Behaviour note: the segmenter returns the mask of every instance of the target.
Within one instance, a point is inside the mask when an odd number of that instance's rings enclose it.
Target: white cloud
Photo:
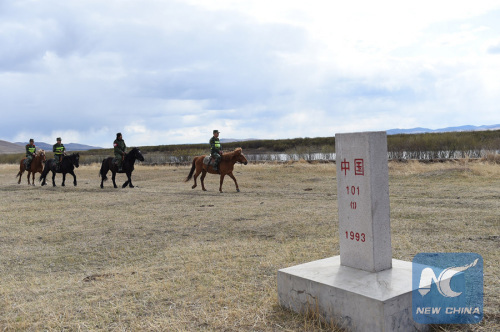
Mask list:
[[[3,121],[0,125],[0,139],[10,140],[35,134],[51,141],[61,135],[92,145],[110,145],[118,131],[123,132],[128,145],[149,145],[206,142],[214,129],[222,130],[224,137],[237,138],[255,137],[270,138],[329,136],[335,131],[378,130],[410,126],[439,127],[443,125],[486,124],[498,121],[495,116],[500,99],[500,87],[497,78],[500,74],[498,1],[480,1],[459,4],[454,1],[422,1],[413,3],[397,1],[354,1],[348,2],[283,0],[269,1],[194,0],[182,1],[68,1],[49,0],[5,2],[0,5],[0,100]]]

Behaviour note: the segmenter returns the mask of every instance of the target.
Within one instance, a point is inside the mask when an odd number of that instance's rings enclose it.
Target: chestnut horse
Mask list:
[[[33,159],[30,166],[30,169],[26,169],[25,165],[24,160],[25,162],[26,158],[23,158],[20,162],[20,170],[17,175],[16,177],[19,177],[18,184],[22,183],[21,182],[23,172],[26,170],[28,171],[27,177],[28,183],[28,185],[32,184],[34,187],[35,183],[35,173],[42,173],[44,165],[43,164],[45,163],[46,159],[45,150],[41,149],[36,152],[36,156]],[[30,183],[30,176],[32,173],[32,183]]]
[[[231,177],[235,183],[237,192],[240,192],[237,181],[233,174],[234,165],[236,162],[243,163],[245,166],[248,162],[246,158],[243,154],[241,148],[236,148],[233,152],[225,153],[222,156],[219,165],[219,173],[213,170],[212,166],[208,166],[203,163],[204,158],[206,157],[205,155],[196,157],[193,160],[191,169],[189,174],[185,180],[185,182],[189,181],[193,176],[194,171],[196,170],[196,173],[194,175],[194,184],[192,187],[193,190],[197,185],[196,179],[201,172],[202,174],[200,179],[203,191],[206,191],[204,184],[204,179],[207,173],[216,174],[220,174],[220,186],[219,190],[222,194],[222,186],[225,175],[227,175]]]

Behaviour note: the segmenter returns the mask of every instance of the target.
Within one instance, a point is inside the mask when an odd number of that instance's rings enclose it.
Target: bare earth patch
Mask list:
[[[320,322],[317,317],[304,317],[278,307],[276,275],[278,269],[339,254],[335,164],[310,164],[298,162],[290,164],[235,165],[235,173],[242,193],[236,193],[233,181],[226,176],[223,195],[218,193],[218,176],[206,175],[207,192],[191,188],[192,182],[184,183],[190,167],[137,166],[133,174],[134,189],[114,189],[109,180],[101,190],[97,164],[76,169],[78,186],[61,187],[61,174],[56,175],[56,187],[33,187],[16,183],[17,165],[0,165],[0,330],[157,330],[180,331],[204,330],[213,331],[328,331],[336,328]],[[465,161],[439,164],[390,163],[390,187],[393,258],[410,261],[418,252],[477,252],[484,258],[484,280],[485,316],[480,324],[468,326],[438,326],[437,331],[492,331],[500,328],[500,215],[500,166],[492,164]],[[119,173],[116,184],[121,185],[126,179]]]

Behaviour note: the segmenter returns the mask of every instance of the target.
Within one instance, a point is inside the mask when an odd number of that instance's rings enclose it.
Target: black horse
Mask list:
[[[50,159],[46,161],[46,164],[40,177],[39,181],[43,181],[41,185],[43,186],[46,185],[46,177],[50,170],[52,173],[52,182],[54,187],[56,186],[55,181],[55,177],[56,173],[63,173],[63,180],[61,185],[65,187],[65,182],[66,174],[68,173],[72,175],[74,179],[73,183],[75,187],[77,184],[76,176],[74,172],[74,167],[79,168],[79,153],[74,153],[68,156],[64,156],[58,168],[56,168],[56,164],[55,159]]]
[[[118,172],[118,167],[113,161],[114,157],[109,157],[103,160],[99,175],[102,178],[100,187],[103,188],[103,182],[107,180],[107,176],[108,171],[112,171],[112,179],[114,188],[118,188],[115,181],[116,173],[124,173],[127,175],[127,180],[122,186],[123,189],[128,185],[132,188],[134,188],[133,183],[132,185],[131,175],[134,169],[134,164],[136,160],[144,161],[144,158],[139,148],[134,148],[128,153],[127,153],[122,164],[122,171]]]

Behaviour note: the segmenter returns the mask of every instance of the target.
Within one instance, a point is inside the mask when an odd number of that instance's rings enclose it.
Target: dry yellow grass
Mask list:
[[[184,183],[189,167],[156,167],[138,166],[133,174],[134,189],[114,189],[109,181],[101,190],[97,164],[76,169],[79,186],[60,187],[61,177],[56,175],[57,188],[16,184],[16,165],[0,165],[0,330],[65,330],[272,331],[327,331],[333,328],[321,323],[316,316],[304,317],[279,308],[277,301],[276,274],[278,269],[339,254],[337,227],[335,164],[288,164],[236,165],[235,174],[242,192],[236,193],[231,179],[226,177],[223,194],[218,194],[218,177],[206,175],[207,192],[191,188],[192,182]],[[437,330],[452,331],[457,329],[487,331],[500,327],[499,275],[500,165],[466,161],[442,164],[390,163],[390,187],[393,258],[410,260],[419,252],[477,252],[483,256],[485,273],[485,317],[480,324],[468,326],[440,326]],[[125,181],[124,175],[117,175],[118,185]]]

